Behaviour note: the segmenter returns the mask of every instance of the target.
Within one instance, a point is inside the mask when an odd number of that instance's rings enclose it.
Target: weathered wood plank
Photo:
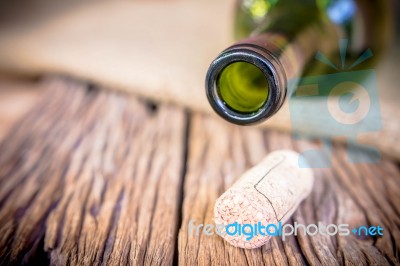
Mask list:
[[[114,265],[151,263],[158,264],[172,264],[177,234],[180,192],[183,165],[186,115],[181,109],[161,104],[156,111],[145,103],[123,95],[100,92],[95,88],[73,82],[51,81],[41,102],[17,127],[14,134],[7,137],[1,146],[0,165],[0,253],[1,263],[25,263],[44,258],[44,263],[86,265],[105,263]]]
[[[318,142],[293,140],[289,135],[247,127],[237,127],[211,117],[195,113],[188,114],[180,108],[162,104],[155,106],[127,95],[99,90],[93,86],[63,79],[55,79],[42,84],[47,90],[31,112],[16,124],[0,145],[0,264],[17,263],[90,265],[97,264],[121,265],[132,264],[170,264],[177,262],[183,265],[226,265],[270,265],[399,264],[400,218],[400,176],[397,164],[386,157],[377,165],[353,164],[346,161],[345,146],[334,145],[333,168],[315,170],[316,178],[313,192],[298,209],[288,223],[347,223],[354,227],[362,225],[382,225],[385,229],[383,237],[331,237],[319,235],[290,237],[284,241],[276,237],[261,249],[243,250],[229,245],[218,236],[188,235],[188,222],[193,219],[196,224],[212,223],[214,202],[235,180],[245,170],[255,164],[270,151],[287,148],[301,151],[318,147]]]
[[[0,141],[3,139],[12,127],[14,123],[24,115],[30,109],[31,109],[38,99],[40,95],[41,89],[41,83],[33,82],[25,80],[21,80],[14,78],[1,76],[0,73]]]
[[[346,160],[346,146],[334,145],[332,168],[315,169],[316,179],[313,192],[300,206],[288,223],[316,224],[320,221],[325,224],[349,224],[351,229],[363,225],[379,225],[385,228],[383,237],[330,236],[316,235],[311,237],[300,234],[296,237],[292,236],[284,241],[277,237],[261,248],[253,250],[243,250],[229,245],[216,235],[208,236],[201,233],[197,237],[194,231],[189,234],[188,227],[190,220],[194,220],[196,225],[209,223],[213,224],[213,209],[216,198],[225,191],[246,168],[254,164],[268,152],[286,148],[301,151],[318,148],[318,142],[302,141],[293,141],[289,135],[275,132],[263,132],[248,128],[240,128],[200,115],[194,115],[190,129],[188,168],[184,186],[183,217],[179,235],[179,262],[183,265],[222,265],[230,263],[240,265],[297,265],[302,264],[321,265],[360,265],[371,264],[375,265],[398,264],[399,262],[400,189],[399,171],[395,164],[387,159],[378,164],[352,164]]]

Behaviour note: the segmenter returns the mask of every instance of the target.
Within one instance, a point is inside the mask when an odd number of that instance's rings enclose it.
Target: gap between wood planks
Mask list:
[[[275,238],[262,248],[253,250],[242,250],[229,245],[216,235],[210,237],[188,235],[187,225],[192,218],[198,223],[212,223],[214,201],[234,182],[236,177],[271,151],[284,148],[302,150],[318,148],[318,142],[294,142],[288,134],[234,126],[217,119],[166,104],[156,106],[123,94],[100,90],[95,86],[63,78],[52,78],[42,83],[46,90],[32,111],[16,124],[1,144],[0,169],[0,264],[26,263],[87,265],[98,264],[120,265],[125,264],[147,264],[218,265],[231,263],[240,265],[357,264],[399,264],[400,218],[400,188],[399,171],[395,163],[385,157],[379,165],[351,164],[346,161],[345,147],[337,144],[332,155],[334,168],[328,169],[317,169],[315,186],[311,195],[303,202],[290,221],[307,224],[322,221],[328,223],[348,223],[352,226],[369,225],[383,225],[387,230],[382,238],[358,237],[294,236],[285,241]]]

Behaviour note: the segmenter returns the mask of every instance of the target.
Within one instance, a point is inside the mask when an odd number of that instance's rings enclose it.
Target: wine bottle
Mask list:
[[[374,59],[378,58],[380,53],[387,42],[389,34],[388,1],[352,0],[245,0],[239,2],[236,9],[235,34],[239,41],[222,52],[210,65],[206,78],[206,94],[213,109],[223,118],[233,123],[241,125],[249,125],[261,122],[275,114],[281,107],[288,93],[288,81],[298,78],[305,74],[312,75],[327,73],[329,69],[311,59],[317,54],[331,55],[337,53],[339,39],[346,38],[350,47],[347,51],[346,59],[353,60],[369,47],[374,53]]]

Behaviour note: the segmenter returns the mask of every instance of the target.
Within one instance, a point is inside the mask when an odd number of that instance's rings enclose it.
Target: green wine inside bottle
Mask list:
[[[313,74],[326,74],[327,68],[317,64],[311,67],[306,65],[318,51],[330,55],[338,49],[337,45],[340,38],[348,38],[350,42],[349,60],[361,54],[361,50],[367,48],[374,49],[375,56],[381,49],[387,34],[386,28],[384,0],[377,3],[371,3],[367,0],[247,0],[240,2],[237,8],[235,34],[237,38],[242,39],[222,52],[211,64],[206,77],[206,91],[209,102],[215,111],[222,117],[231,122],[242,125],[258,123],[275,114],[281,107],[287,94],[288,80],[298,78],[306,71]],[[371,20],[377,22],[371,25]],[[361,33],[364,37],[357,36]]]

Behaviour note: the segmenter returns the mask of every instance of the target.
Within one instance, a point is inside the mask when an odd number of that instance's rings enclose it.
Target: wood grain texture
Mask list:
[[[346,223],[352,228],[364,225],[382,225],[385,229],[384,236],[379,238],[348,236],[339,236],[333,237],[318,235],[311,237],[300,234],[284,241],[276,237],[262,248],[251,250],[238,249],[226,243],[217,235],[210,236],[189,234],[188,223],[193,219],[196,225],[209,223],[213,224],[213,210],[215,201],[234,181],[245,169],[257,163],[268,152],[280,149],[293,149],[301,151],[318,147],[318,143],[293,141],[288,135],[275,132],[265,132],[247,128],[238,128],[201,115],[194,115],[190,128],[188,170],[186,174],[183,207],[183,217],[179,237],[179,262],[183,265],[221,265],[225,264],[248,265],[297,265],[301,264],[322,265],[387,265],[399,263],[400,219],[399,215],[400,193],[400,184],[399,173],[395,163],[385,160],[376,165],[352,164],[346,161],[346,148],[340,145],[335,146],[333,156],[333,168],[316,169],[314,189],[310,196],[301,204],[288,223],[317,224],[320,220],[324,225]]]
[[[0,141],[7,133],[15,122],[28,112],[33,106],[39,98],[41,90],[41,83],[34,82],[27,80],[21,80],[14,78],[3,76],[0,73]]]
[[[0,162],[0,251],[1,263],[22,263],[36,261],[35,254],[46,252],[40,257],[53,264],[89,265],[107,263],[115,265],[128,264],[172,263],[175,242],[178,226],[180,189],[182,177],[185,123],[185,112],[175,107],[161,105],[156,112],[144,103],[122,95],[99,93],[98,89],[71,82],[51,81],[48,90],[38,105],[17,127],[2,144]]]
[[[94,85],[58,78],[45,81],[42,85],[47,88],[35,106],[23,119],[18,121],[0,145],[0,264],[71,265],[168,265],[172,264],[191,265],[307,265],[388,265],[399,264],[400,218],[400,177],[397,163],[384,157],[379,164],[352,164],[346,161],[346,146],[335,145],[333,151],[333,168],[315,170],[316,179],[313,192],[300,206],[288,223],[348,223],[352,227],[363,225],[380,225],[384,227],[384,237],[332,237],[319,235],[290,237],[285,241],[275,237],[266,245],[259,249],[247,250],[232,247],[218,236],[188,235],[188,222],[195,219],[196,224],[212,222],[214,202],[245,170],[254,165],[270,151],[281,149],[294,149],[298,151],[319,147],[319,142],[295,141],[287,134],[247,127],[238,127],[202,114],[190,113],[179,107],[162,104],[156,106],[128,95],[99,89]],[[319,159],[329,159],[328,153]]]

